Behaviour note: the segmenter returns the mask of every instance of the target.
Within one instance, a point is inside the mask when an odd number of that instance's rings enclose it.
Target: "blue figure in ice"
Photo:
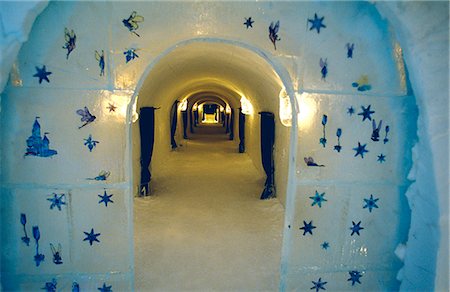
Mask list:
[[[323,167],[326,165],[320,165],[313,161],[315,160],[311,157],[304,157],[304,160],[307,166]]]
[[[311,233],[309,234],[313,235],[312,230],[316,228],[317,227],[312,225],[312,221],[311,221],[308,223],[305,222],[307,221],[303,221],[304,226],[298,229],[303,230],[304,230],[303,232],[303,236],[307,235],[305,234],[307,233]]]
[[[52,243],[50,243],[51,250],[53,255],[53,262],[57,265],[58,265],[63,263],[61,255],[61,248],[62,250],[61,244],[58,244],[58,248],[56,249]]]
[[[22,213],[21,214],[20,219],[22,225],[23,225],[24,235],[21,239],[28,247],[31,239],[27,236],[26,227],[27,220],[26,218],[26,214]]]
[[[365,149],[365,148],[367,144],[361,145],[359,141],[358,144],[359,145],[355,148],[352,149],[356,151],[356,155],[355,153],[354,157],[358,157],[356,156],[361,155],[361,158],[364,158],[364,153],[369,152],[369,151]]]
[[[80,287],[79,285],[75,280],[72,284],[72,292],[80,292]]]
[[[324,241],[321,245],[322,249],[327,250],[330,246],[330,244],[329,243],[325,241],[325,243]]]
[[[89,151],[92,152],[93,148],[95,148],[97,143],[98,143],[100,142],[92,139],[92,135],[90,133],[89,136],[87,139],[84,139],[85,141],[84,145],[88,147]]]
[[[53,278],[51,282],[46,282],[44,287],[40,289],[47,291],[45,292],[56,292],[57,284],[57,282],[55,278]]]
[[[314,19],[308,19],[308,22],[312,23],[311,24],[310,31],[314,29],[316,29],[318,34],[320,33],[320,29],[322,28],[326,28],[326,27],[323,23],[324,17],[318,18],[317,14],[315,12],[314,17]]]
[[[364,204],[363,209],[368,208],[369,212],[371,212],[373,208],[378,208],[378,205],[375,203],[380,199],[378,198],[374,199],[372,194],[371,194],[369,199],[364,199],[365,205]]]
[[[369,83],[368,76],[366,75],[361,75],[361,76],[358,80],[358,81],[352,83],[352,86],[356,88],[357,88],[358,91],[367,91],[371,89],[371,85]]]
[[[76,112],[77,114],[81,116],[81,117],[80,121],[85,123],[78,128],[79,129],[80,129],[85,126],[92,122],[96,119],[96,116],[92,115],[89,111],[87,107],[85,105],[84,109],[78,109]]]
[[[59,211],[61,211],[61,207],[62,205],[66,205],[66,202],[64,202],[65,194],[61,194],[59,197],[56,193],[53,193],[53,197],[51,198],[47,198],[47,200],[51,202],[50,208],[51,210],[55,207],[57,207]]]
[[[110,172],[108,171],[102,170],[99,174],[99,175],[93,178],[87,178],[87,180],[105,181],[106,181],[110,174]]]
[[[364,123],[365,119],[372,120],[371,114],[373,114],[376,112],[370,109],[371,105],[370,105],[366,108],[363,106],[361,106],[362,112],[357,114],[360,115],[363,117],[363,121]]]
[[[130,49],[129,49],[123,52],[123,55],[124,53],[126,59],[126,63],[128,63],[130,61],[136,59],[134,58],[139,58],[139,57],[136,53],[137,49],[132,48]]]
[[[321,68],[322,80],[325,80],[326,77],[328,72],[327,65],[327,59],[326,57],[324,61],[321,57],[320,60],[319,64]]]
[[[114,194],[108,195],[106,191],[107,190],[104,190],[104,194],[103,195],[99,195],[97,196],[101,198],[101,201],[100,199],[99,204],[104,203],[105,205],[106,208],[108,203],[108,202],[115,203],[110,199],[113,195]]]
[[[389,140],[388,137],[388,134],[390,130],[389,126],[387,125],[385,128],[385,132],[386,132],[384,140],[383,141],[385,145]]]
[[[327,115],[323,115],[322,119],[323,131],[323,136],[324,137],[320,138],[320,142],[319,143],[323,145],[324,149],[325,148],[327,140],[326,137],[326,131],[325,127],[326,129],[327,119]]]
[[[41,127],[38,121],[38,117],[36,117],[33,126],[32,130],[32,134],[26,141],[27,145],[27,149],[25,155],[26,156],[33,155],[31,156],[46,157],[50,157],[57,154],[57,151],[49,148],[50,141],[47,136],[48,132],[45,132],[43,138],[41,138]]]
[[[353,115],[355,111],[352,105],[350,108],[347,108],[347,112],[351,117]]]
[[[364,228],[360,226],[361,222],[360,220],[356,225],[354,221],[352,221],[353,226],[351,227],[350,228],[351,232],[352,231],[351,235],[352,237],[355,232],[359,237],[360,235],[359,231],[364,229]]]
[[[100,56],[100,54],[96,49],[95,53],[95,57],[98,62],[98,64],[100,68],[100,76],[104,76],[105,61],[104,56],[104,50],[102,50],[102,54]]]
[[[381,163],[385,162],[386,156],[381,153],[381,154],[377,156],[377,161]]]
[[[67,49],[67,53],[66,58],[67,60],[69,58],[69,54],[76,48],[76,35],[74,32],[74,30],[69,31],[67,28],[65,28],[64,33],[65,40],[66,42],[64,46],[63,45],[63,49]]]
[[[338,144],[334,146],[334,150],[337,150],[335,151],[340,152],[342,148],[342,146],[340,144],[340,138],[342,134],[342,132],[341,128],[338,128],[336,134],[336,135],[338,139]]]
[[[350,278],[348,279],[347,280],[347,281],[351,281],[352,282],[352,286],[354,286],[356,282],[360,284],[361,284],[360,279],[362,276],[361,272],[355,270],[353,271],[349,271]]]
[[[309,289],[311,290],[315,289],[316,292],[318,292],[320,290],[325,290],[327,289],[323,286],[328,283],[326,282],[322,282],[321,279],[320,277],[317,282],[313,281],[312,282],[314,286]]]
[[[93,228],[92,227],[90,233],[86,232],[83,233],[87,236],[83,241],[89,241],[89,245],[90,243],[91,247],[94,241],[99,242],[101,242],[96,238],[102,234],[100,233],[95,233]]]
[[[328,201],[324,198],[325,192],[320,194],[319,194],[316,189],[315,194],[316,195],[309,197],[309,198],[313,200],[313,204],[312,202],[311,206],[317,205],[316,204],[321,208],[322,201],[323,202]]]
[[[272,21],[269,27],[269,37],[274,46],[275,51],[276,49],[276,42],[281,40],[278,35],[279,28],[280,22],[278,21],[274,24]]]
[[[99,287],[98,290],[102,292],[111,292],[112,290],[112,286],[106,286],[106,283],[104,282],[102,287]]]
[[[373,120],[372,121],[372,126],[373,128],[371,138],[372,141],[377,142],[379,141],[381,127],[382,125],[382,121],[381,119],[377,127],[375,119]]]
[[[252,17],[248,17],[250,18],[245,18],[245,22],[243,24],[246,26],[247,30],[250,26],[251,27],[253,28],[252,24],[255,22],[252,20]]]
[[[136,11],[133,11],[130,16],[126,19],[123,19],[122,22],[127,29],[132,33],[139,37],[141,36],[135,32],[139,27],[138,23],[144,21],[144,17],[139,15],[138,16]]]
[[[351,58],[353,57],[354,43],[351,44],[349,43],[346,44],[347,52],[347,58]]]
[[[52,74],[52,72],[46,71],[46,67],[47,66],[43,65],[42,69],[41,69],[36,66],[37,73],[32,76],[34,77],[38,77],[39,79],[39,84],[41,84],[43,80],[47,81],[49,84],[50,80],[49,81],[48,76]]]
[[[39,254],[39,244],[40,234],[39,227],[37,226],[33,226],[32,230],[33,232],[33,236],[36,242],[36,254],[34,257],[35,262],[37,267],[39,266],[42,261],[44,261],[45,257],[45,255],[43,254]]]

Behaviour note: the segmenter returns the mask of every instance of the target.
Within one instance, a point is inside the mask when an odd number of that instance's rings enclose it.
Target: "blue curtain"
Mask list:
[[[242,108],[239,108],[239,137],[240,141],[239,146],[239,153],[244,153],[245,151],[245,116],[242,112]]]
[[[140,109],[139,122],[141,142],[141,157],[140,161],[141,167],[141,176],[140,185],[139,189],[140,195],[149,195],[149,185],[151,178],[151,173],[149,169],[150,164],[152,159],[153,148],[154,144],[154,115],[155,107],[144,107]]]
[[[175,136],[177,125],[177,110],[179,101],[178,100],[173,103],[170,113],[170,123],[171,145],[172,149],[178,148],[175,140]]]
[[[274,164],[273,153],[275,134],[275,129],[274,114],[270,112],[260,112],[261,118],[261,155],[263,167],[267,177],[265,183],[265,187],[261,195],[261,199],[268,199],[276,197],[276,194],[274,180]]]
[[[229,140],[234,140],[234,110],[235,109],[231,108],[230,120],[229,125]]]

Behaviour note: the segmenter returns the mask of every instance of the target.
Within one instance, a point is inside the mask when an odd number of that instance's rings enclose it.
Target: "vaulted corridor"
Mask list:
[[[137,291],[151,291],[220,290],[273,291],[278,289],[283,217],[284,210],[278,200],[259,200],[264,183],[264,176],[258,173],[247,154],[237,154],[236,142],[229,140],[221,126],[203,126],[196,129],[196,134],[168,156],[164,168],[154,173],[152,180],[152,196],[135,199],[134,219],[135,227],[135,287]]]

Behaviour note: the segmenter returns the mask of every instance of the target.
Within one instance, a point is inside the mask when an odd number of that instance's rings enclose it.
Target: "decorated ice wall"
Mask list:
[[[4,289],[38,289],[56,284],[58,289],[70,290],[74,280],[84,289],[111,288],[115,290],[129,289],[132,284],[132,196],[130,140],[131,102],[153,62],[167,49],[183,41],[195,38],[222,39],[238,42],[263,54],[282,74],[281,78],[292,98],[292,88],[298,92],[300,115],[299,131],[295,132],[289,159],[296,162],[291,169],[287,200],[281,288],[288,290],[319,289],[397,289],[400,283],[394,279],[402,263],[395,258],[393,253],[399,243],[407,242],[403,288],[432,287],[439,226],[434,218],[422,214],[430,212],[437,203],[437,196],[445,198],[447,188],[445,167],[439,166],[438,160],[445,157],[445,142],[448,132],[440,126],[448,119],[442,105],[449,99],[435,88],[448,86],[448,69],[426,51],[426,42],[414,35],[426,36],[447,19],[437,11],[448,11],[448,7],[408,6],[410,14],[395,17],[403,8],[388,4],[380,5],[384,14],[399,27],[389,27],[370,3],[183,3],[94,3],[52,2],[38,18],[12,69],[10,82],[2,94],[2,158],[2,284]],[[411,85],[419,102],[419,136],[415,136],[416,102],[407,87],[403,72],[400,52],[390,30],[398,33],[413,80]],[[404,196],[410,182],[405,178],[413,162],[409,150],[418,138],[415,168],[417,181],[409,198],[416,221],[408,232],[409,219],[408,202]],[[146,18],[134,35],[121,21],[128,18],[133,10]],[[64,27],[76,34],[76,47],[68,57]],[[76,112],[85,106],[97,118],[78,130],[84,123]],[[268,27],[280,20],[276,51],[268,36]],[[448,43],[448,28],[429,44],[434,49]],[[382,123],[379,141],[372,141],[373,129],[369,117]],[[105,75],[101,76],[95,50],[105,52]],[[54,264],[50,243],[57,249],[61,243],[62,264]],[[124,52],[134,48],[139,57],[126,63]],[[443,222],[449,216],[442,198],[439,213]],[[448,266],[440,262],[437,272],[448,277]],[[439,181],[430,173],[421,178],[431,168],[444,178]],[[304,158],[312,157],[318,166],[306,166]],[[256,22],[248,29],[242,23],[250,17]],[[447,284],[444,276],[438,279],[438,288],[445,288]],[[46,145],[50,146],[36,156],[36,145]],[[104,182],[99,172],[103,170],[111,173]],[[426,278],[418,276],[425,274],[420,262],[426,262]],[[27,145],[27,138],[41,143]],[[423,223],[430,227],[429,233],[419,225]],[[419,256],[425,249],[427,257],[425,261]],[[424,62],[413,61],[416,53]],[[445,250],[446,241],[441,239],[441,250]],[[428,24],[424,30],[415,21]],[[27,247],[23,224],[30,242]],[[384,143],[387,125],[389,142]],[[437,96],[442,103],[429,102]],[[35,121],[37,115],[40,128],[40,136]],[[350,59],[348,49],[355,43]],[[356,110],[351,116],[348,108]],[[34,237],[39,239],[39,250]],[[431,186],[431,195],[425,192]]]

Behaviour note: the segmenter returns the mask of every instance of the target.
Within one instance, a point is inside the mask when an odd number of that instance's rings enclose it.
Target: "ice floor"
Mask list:
[[[274,291],[278,289],[280,258],[284,212],[282,205],[275,199],[262,202],[259,198],[265,179],[258,173],[248,155],[237,153],[236,144],[223,134],[223,128],[215,127],[203,127],[194,135],[168,157],[164,168],[154,172],[151,185],[152,197],[136,198],[134,207],[135,239],[135,290],[140,291],[203,291],[207,290],[224,291]]]

